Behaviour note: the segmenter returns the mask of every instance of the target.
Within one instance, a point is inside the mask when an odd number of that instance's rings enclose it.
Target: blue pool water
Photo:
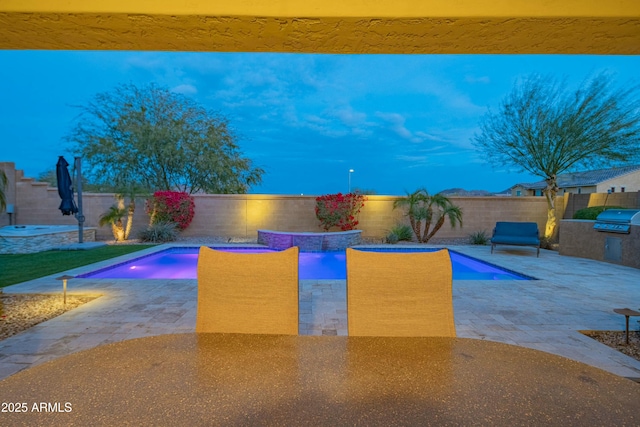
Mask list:
[[[119,264],[76,276],[82,278],[150,279],[196,279],[196,271],[199,248],[171,248]],[[346,259],[345,250],[335,252],[299,252],[299,276],[300,280],[315,279],[339,279],[344,280],[346,276]],[[450,250],[454,280],[532,280],[532,277],[516,273]],[[214,248],[218,250],[247,253],[268,252],[270,249],[252,248]],[[361,249],[382,252],[407,252],[432,251],[437,249],[394,248],[389,250],[381,249]]]

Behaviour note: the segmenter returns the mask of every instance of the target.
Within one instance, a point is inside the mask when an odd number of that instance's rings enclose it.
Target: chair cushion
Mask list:
[[[201,247],[198,262],[198,301],[196,323],[196,332],[279,334],[298,335],[298,248],[294,247],[278,252],[254,253],[234,253],[214,250],[207,247]]]
[[[539,234],[537,223],[531,222],[497,222],[493,234],[495,236],[526,236],[538,238]]]
[[[348,331],[349,335],[364,336],[439,336],[456,337],[455,329],[452,296],[452,268],[448,249],[432,252],[404,253],[386,253],[361,251],[347,248],[347,297]]]

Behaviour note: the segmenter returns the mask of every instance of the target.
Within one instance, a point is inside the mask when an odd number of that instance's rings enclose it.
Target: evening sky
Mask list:
[[[266,171],[261,185],[252,188],[250,193],[304,194],[313,195],[348,191],[349,174],[352,187],[374,191],[378,194],[401,194],[425,186],[431,193],[455,187],[499,192],[519,182],[530,182],[542,179],[511,168],[490,166],[487,154],[476,151],[471,140],[488,108],[494,112],[519,79],[533,72],[567,79],[568,87],[576,87],[594,73],[611,72],[618,84],[638,83],[639,56],[543,55],[331,55],[256,53],[206,53],[71,51],[0,51],[0,132],[2,143],[0,160],[13,162],[31,178],[54,168],[59,154],[71,161],[73,155],[64,139],[72,128],[79,113],[78,106],[86,104],[96,93],[108,91],[122,83],[155,83],[190,97],[204,107],[227,117],[238,136],[241,151]]]

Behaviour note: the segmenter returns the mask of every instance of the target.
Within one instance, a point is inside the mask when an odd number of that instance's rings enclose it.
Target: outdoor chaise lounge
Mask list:
[[[537,248],[537,256],[539,256],[540,248],[540,242],[538,225],[534,222],[497,222],[491,239],[491,253],[493,253],[494,248],[497,244],[502,245],[533,246]]]
[[[298,248],[294,247],[278,252],[256,253],[235,253],[219,251],[201,246],[198,261],[198,295],[196,325],[196,332],[271,334],[298,335]]]
[[[456,337],[452,296],[452,267],[448,250],[444,249],[434,252],[400,253],[385,253],[361,251],[348,248],[346,253],[347,265],[347,301],[348,335],[356,336]]]

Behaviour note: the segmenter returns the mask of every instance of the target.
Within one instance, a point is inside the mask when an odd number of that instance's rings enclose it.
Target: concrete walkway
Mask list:
[[[562,256],[550,251],[541,251],[539,259],[532,248],[502,247],[492,255],[488,246],[451,246],[452,249],[540,279],[535,281],[454,281],[454,308],[458,337],[485,339],[528,347],[571,358],[625,377],[640,378],[640,363],[581,334],[579,330],[624,330],[624,317],[613,313],[612,308],[640,308],[640,270],[607,263]],[[195,332],[197,284],[195,280],[152,280],[74,279],[69,282],[69,292],[79,294],[101,294],[101,297],[67,313],[0,342],[0,379],[26,368],[75,352],[118,341],[153,335]],[[346,335],[346,283],[340,280],[306,280],[300,282],[300,334]],[[36,293],[61,292],[61,283],[53,279],[62,273],[4,288],[4,293]],[[65,272],[72,276],[162,249],[158,247]],[[630,327],[636,331],[639,325],[633,320]]]

